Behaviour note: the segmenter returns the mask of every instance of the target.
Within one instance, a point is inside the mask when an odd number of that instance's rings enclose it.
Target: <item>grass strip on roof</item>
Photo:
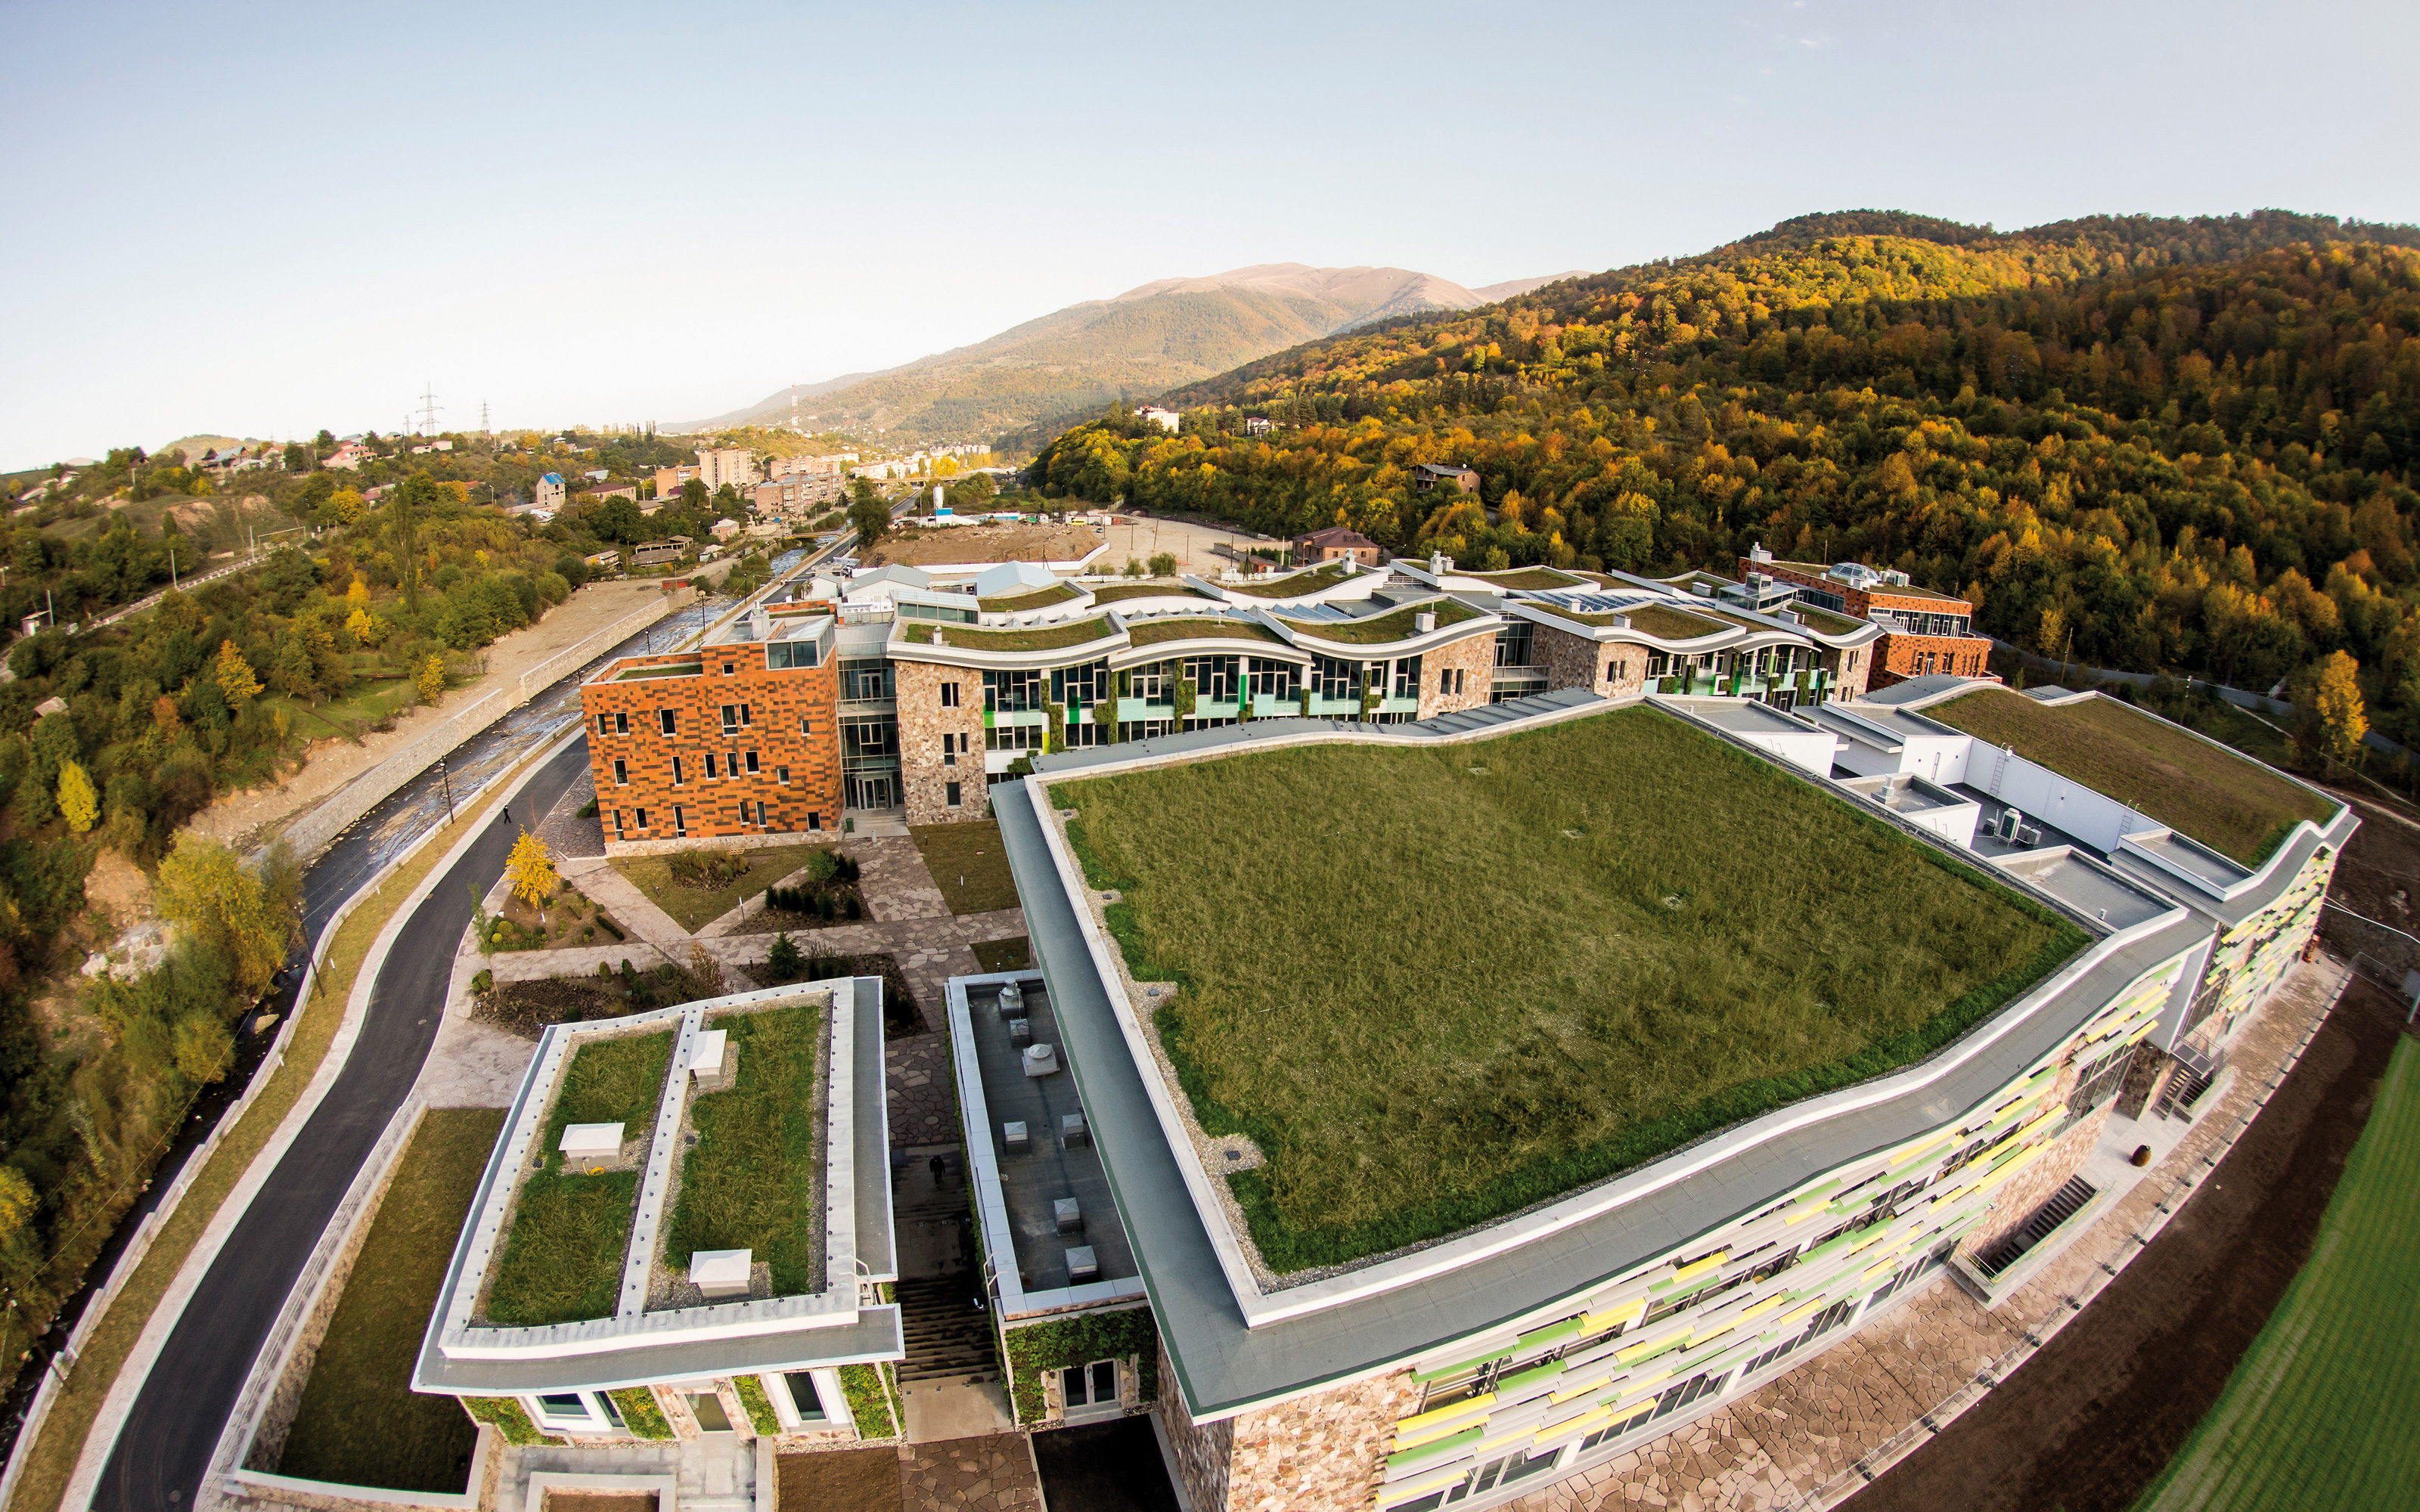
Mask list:
[[[1257,640],[1283,645],[1283,639],[1265,626],[1253,622],[1235,619],[1206,618],[1199,619],[1152,620],[1130,624],[1127,630],[1130,643],[1140,646],[1189,639],[1227,639]]]
[[[485,1310],[489,1322],[509,1326],[530,1326],[611,1317],[614,1310],[634,1209],[639,1173],[628,1170],[589,1173],[566,1166],[557,1146],[570,1123],[622,1122],[626,1140],[650,1135],[671,1057],[673,1030],[588,1040],[570,1057],[540,1144],[545,1168],[529,1172],[520,1192]]]
[[[1104,639],[1111,634],[1108,619],[1095,618],[1072,623],[1012,630],[987,629],[918,622],[908,624],[904,636],[911,642],[973,650],[1012,652],[1064,648]]]
[[[1255,579],[1247,582],[1221,585],[1226,592],[1262,598],[1277,598],[1312,594],[1343,581],[1348,574],[1342,565],[1327,565],[1307,571],[1293,573],[1280,578]]]
[[[2420,1397],[2420,1352],[2411,1345],[2420,1323],[2420,1209],[2410,1196],[2420,1178],[2420,1048],[2408,1038],[2397,1043],[2369,1120],[2345,1166],[2307,1260],[2201,1424],[2136,1506],[2138,1512],[2190,1508],[2218,1512],[2317,1511],[2420,1505],[2420,1421],[2410,1409]]]
[[[433,1109],[427,1112],[397,1164],[309,1371],[276,1473],[287,1476],[396,1490],[460,1493],[467,1483],[459,1462],[474,1445],[476,1428],[456,1398],[411,1391],[410,1377],[456,1243],[505,1117],[502,1109]]]
[[[2106,697],[2055,707],[2007,689],[1989,688],[1923,709],[1922,714],[2070,778],[2252,868],[2261,865],[2301,819],[2327,824],[2337,807],[2333,801],[2274,772],[2141,710]]]
[[[1329,747],[1266,752],[1057,784],[1053,805],[1078,810],[1068,834],[1093,885],[1123,892],[1108,921],[1138,977],[1182,984],[1156,1020],[1187,1094],[1209,1133],[1249,1133],[1271,1161],[1231,1180],[1265,1261],[1280,1272],[1347,1262],[1464,1229],[1651,1160],[1719,1127],[1921,1059],[2008,1003],[2086,943],[2080,930],[1978,871],[1654,709],[1635,708],[1477,744],[1428,750]],[[1273,812],[1322,814],[1319,826],[1268,825]]]
[[[1808,627],[1823,633],[1837,635],[1853,633],[1863,628],[1869,623],[1800,601],[1793,601],[1788,608],[1789,611],[1796,614]]]
[[[1725,625],[1657,605],[1643,605],[1624,611],[1633,628],[1652,636],[1669,640],[1684,640],[1701,638],[1725,628]]]
[[[979,598],[977,602],[980,609],[994,612],[1015,612],[1044,608],[1078,597],[1078,590],[1066,582],[1059,582],[1019,594]]]
[[[1199,599],[1213,599],[1211,595],[1187,585],[1144,584],[1123,584],[1101,587],[1094,590],[1094,605],[1105,605],[1137,598],[1176,596]]]
[[[690,1107],[699,1142],[686,1152],[676,1207],[665,1240],[665,1263],[685,1270],[696,1250],[749,1249],[753,1260],[769,1261],[774,1294],[796,1295],[811,1288],[823,1238],[817,1211],[822,1175],[814,1093],[821,1063],[823,1006],[813,1002],[717,1018],[713,1026],[726,1030],[737,1068],[730,1088],[695,1097]]]
[[[1508,571],[1470,575],[1498,589],[1538,591],[1575,587],[1586,580],[1575,575],[1546,567],[1528,567]]]
[[[1302,635],[1345,644],[1378,644],[1406,640],[1419,633],[1416,618],[1422,613],[1435,613],[1438,629],[1479,618],[1479,611],[1451,599],[1440,599],[1402,608],[1382,615],[1340,621],[1287,621]]]

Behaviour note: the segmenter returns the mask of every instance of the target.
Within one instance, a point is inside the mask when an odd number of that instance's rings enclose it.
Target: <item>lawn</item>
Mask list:
[[[1531,567],[1501,572],[1471,574],[1497,590],[1544,591],[1585,586],[1586,579],[1548,567]]]
[[[627,1139],[651,1134],[670,1059],[674,1033],[667,1031],[591,1040],[577,1051],[566,1067],[541,1144],[547,1167],[525,1178],[487,1303],[487,1319],[499,1325],[528,1326],[609,1317],[614,1309],[634,1206],[639,1173],[628,1169],[590,1174],[566,1168],[558,1149],[564,1130],[572,1123],[622,1122]]]
[[[733,852],[747,863],[737,880],[714,888],[693,888],[675,882],[671,856],[662,855],[615,859],[612,864],[648,899],[691,933],[808,863],[810,855],[828,846],[792,845]]]
[[[1346,621],[1288,621],[1305,635],[1337,643],[1375,644],[1402,640],[1419,633],[1416,621],[1421,613],[1434,613],[1440,628],[1477,618],[1478,611],[1450,599],[1439,599],[1400,609],[1385,614]]]
[[[280,695],[268,700],[271,706],[287,710],[293,732],[308,739],[340,736],[357,741],[382,719],[391,718],[411,704],[414,696],[409,679],[354,682],[341,698],[319,701],[316,706]]]
[[[690,1104],[699,1141],[685,1156],[677,1200],[663,1249],[667,1264],[685,1270],[695,1250],[750,1249],[752,1260],[770,1261],[774,1294],[795,1295],[813,1288],[821,1251],[822,1227],[818,1211],[822,1166],[815,1093],[821,1072],[823,1007],[810,1003],[755,1012],[724,1014],[712,1026],[725,1030],[737,1068],[730,1088],[699,1096]]]
[[[1223,585],[1228,593],[1261,598],[1276,598],[1310,594],[1344,581],[1348,572],[1342,564],[1336,564],[1293,573],[1278,578],[1256,579],[1246,582]]]
[[[1142,583],[1104,586],[1093,590],[1093,601],[1096,607],[1140,597],[1188,597],[1208,600],[1211,596],[1196,589],[1180,584]]]
[[[504,1123],[503,1109],[429,1110],[400,1159],[308,1376],[277,1473],[288,1476],[400,1490],[459,1493],[467,1482],[461,1461],[475,1443],[475,1427],[455,1398],[415,1393],[409,1385],[411,1369],[442,1286],[456,1239],[470,1211],[483,1170]]]
[[[2164,720],[2107,698],[2059,707],[2049,706],[2011,691],[1992,688],[1927,708],[1923,714],[2070,778],[2252,868],[2263,863],[2299,819],[2326,824],[2335,804],[2269,769],[2223,750]]]
[[[2420,1331],[2420,1211],[2410,1196],[2420,1181],[2420,1049],[2408,1038],[2398,1044],[2367,1126],[2343,1171],[2308,1261],[2230,1379],[2209,1415],[2138,1504],[2137,1512],[2192,1508],[2221,1512],[2420,1506],[2420,1352],[2412,1342]]]
[[[1669,640],[1683,640],[1700,638],[1724,628],[1721,623],[1653,605],[1644,605],[1621,611],[1634,628],[1652,636]]]
[[[948,823],[913,826],[909,829],[928,870],[954,915],[976,914],[1015,907],[1020,904],[997,822]]]
[[[1283,644],[1282,639],[1261,624],[1237,619],[1204,618],[1146,621],[1129,625],[1128,635],[1131,644],[1140,646],[1175,640],[1210,638],[1256,640]]]
[[[1739,1119],[1907,1063],[1969,1029],[2084,945],[2082,933],[1993,883],[1775,768],[1649,708],[1635,708],[1480,744],[1419,750],[1315,747],[1061,783],[1051,791],[1094,885],[1124,890],[1109,919],[1139,977],[1185,984],[1157,1021],[1198,1113],[1212,1134],[1243,1130],[1271,1154],[1269,1167],[1233,1178],[1264,1258],[1280,1271],[1342,1262],[1455,1231],[1636,1165]],[[1283,814],[1319,814],[1316,825],[1271,822]]]
[[[992,973],[1029,969],[1032,964],[1029,938],[1024,935],[1000,940],[976,942],[971,948],[981,973]]]
[[[1078,597],[1078,590],[1069,583],[1061,582],[1017,594],[978,598],[979,609],[988,612],[1018,612],[1037,609]]]

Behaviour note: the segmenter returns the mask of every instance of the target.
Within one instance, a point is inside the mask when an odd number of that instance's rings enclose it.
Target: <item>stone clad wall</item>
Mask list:
[[[1488,705],[1495,654],[1495,637],[1490,626],[1490,633],[1469,635],[1442,648],[1422,653],[1420,694],[1416,717],[1423,718]],[[1438,693],[1440,671],[1458,669],[1465,673],[1463,692],[1453,695]]]
[[[1649,648],[1640,643],[1616,642],[1600,643],[1587,637],[1538,625],[1533,641],[1547,674],[1550,689],[1585,688],[1609,700],[1634,696],[1644,692]],[[1608,678],[1608,670],[1619,671],[1620,676]]]
[[[1233,1421],[1227,1512],[1342,1512],[1371,1506],[1396,1422],[1417,1410],[1422,1390],[1407,1369],[1268,1408],[1246,1412]]]
[[[983,717],[984,687],[982,671],[904,660],[894,662],[896,717],[907,823],[913,825],[984,819],[988,811],[984,764]],[[944,766],[943,734],[956,735],[961,748],[953,765]],[[950,682],[957,685],[959,703],[954,709],[941,705],[941,687]],[[946,784],[952,780],[961,785],[961,804],[954,810],[946,804]]]
[[[1159,1348],[1158,1379],[1163,1386],[1156,1408],[1193,1512],[1227,1512],[1230,1463],[1233,1450],[1233,1426],[1232,1419],[1197,1426],[1186,1409],[1174,1366],[1163,1345]]]
[[[1863,646],[1843,650],[1823,650],[1823,666],[1833,674],[1835,700],[1843,702],[1855,700],[1868,691],[1872,672],[1874,652],[1882,642],[1878,640]]]
[[[2058,1137],[2048,1151],[1995,1191],[1991,1213],[1961,1242],[1960,1251],[1970,1256],[1983,1253],[2019,1227],[2080,1168],[2096,1145],[2114,1104],[2114,1100],[2102,1105]],[[2072,1064],[2062,1070],[2050,1097],[2063,1103],[2075,1088],[2078,1068]]]

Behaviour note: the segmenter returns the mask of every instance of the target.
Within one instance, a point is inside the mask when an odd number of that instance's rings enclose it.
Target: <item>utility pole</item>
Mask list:
[[[440,407],[435,402],[432,386],[425,379],[424,392],[422,398],[423,434],[434,435],[434,417]]]
[[[447,808],[448,825],[455,821],[455,809],[450,788],[450,777],[445,759],[441,757],[438,763],[443,794]]]

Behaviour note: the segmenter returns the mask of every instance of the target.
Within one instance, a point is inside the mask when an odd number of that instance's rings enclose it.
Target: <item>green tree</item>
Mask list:
[[[768,972],[780,981],[786,982],[797,979],[804,966],[801,950],[784,931],[778,933],[771,947],[767,963]]]
[[[870,481],[861,478],[852,483],[852,501],[849,511],[849,523],[862,548],[870,548],[889,533],[892,527],[891,506],[880,495]]]
[[[293,914],[295,892],[290,865],[275,862],[257,872],[246,866],[225,845],[191,830],[180,830],[171,854],[161,863],[155,893],[163,917],[228,961],[240,990],[250,995],[265,990],[280,965],[296,929]]]
[[[1150,576],[1157,578],[1172,577],[1177,573],[1178,563],[1176,556],[1169,551],[1153,554],[1147,563]]]

